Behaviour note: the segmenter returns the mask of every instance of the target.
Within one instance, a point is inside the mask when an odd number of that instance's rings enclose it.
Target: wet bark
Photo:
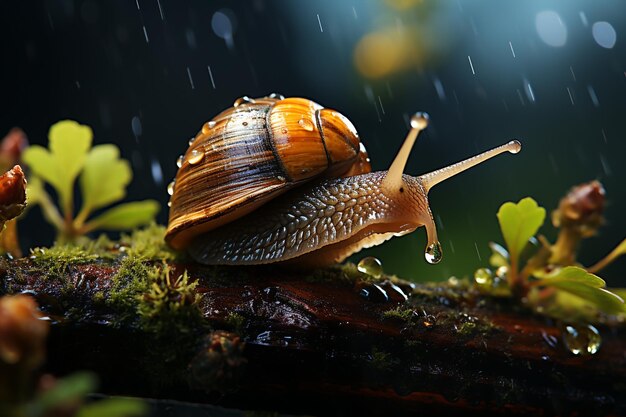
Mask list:
[[[103,393],[162,398],[216,404],[240,409],[267,410],[298,414],[349,415],[414,415],[418,413],[449,415],[626,415],[626,332],[622,326],[599,326],[603,344],[595,355],[574,356],[563,343],[560,324],[531,313],[509,300],[484,298],[463,285],[409,285],[388,280],[366,281],[347,277],[337,270],[326,275],[304,275],[272,269],[201,268],[193,265],[172,265],[174,271],[188,270],[191,278],[197,279],[201,320],[192,330],[167,337],[142,328],[133,317],[119,319],[120,312],[108,302],[117,263],[67,265],[64,280],[43,279],[30,260],[24,259],[3,262],[0,294],[27,292],[33,294],[52,322],[46,370],[60,375],[77,370],[92,369],[101,377]]]

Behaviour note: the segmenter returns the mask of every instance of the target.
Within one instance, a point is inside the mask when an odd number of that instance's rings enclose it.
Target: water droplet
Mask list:
[[[286,98],[281,94],[277,93],[272,93],[270,94],[269,94],[268,98],[276,99],[278,100],[282,100]]]
[[[188,142],[188,144],[190,147],[195,140],[195,137],[191,137]]]
[[[207,134],[209,133],[211,129],[215,127],[216,123],[215,121],[210,121],[206,123],[205,123],[202,128],[202,132],[205,134]]]
[[[245,121],[241,124],[244,126],[248,126],[248,123],[249,122]]]
[[[412,128],[420,129],[421,130],[425,129],[428,125],[429,121],[429,116],[427,113],[421,112],[416,112],[411,118],[410,123]]]
[[[277,176],[277,179],[282,182],[285,182],[286,180],[287,179],[283,176],[279,176],[281,175]]]
[[[371,284],[364,288],[361,288],[359,292],[360,296],[370,301],[375,302],[389,302],[389,297],[387,293],[380,285],[376,284]]]
[[[240,105],[248,103],[248,104],[256,102],[254,100],[247,96],[243,96],[235,100],[234,104],[233,105],[234,107],[238,107]]]
[[[189,164],[193,165],[197,164],[203,159],[204,155],[204,153],[196,149],[195,149],[193,150],[192,150],[187,160],[188,160]]]
[[[170,196],[173,195],[175,187],[175,180],[173,180],[168,184],[167,189],[167,191]]]
[[[432,264],[436,264],[440,262],[442,258],[442,249],[441,245],[438,241],[428,245],[425,252],[425,258],[428,263]]]
[[[541,334],[544,341],[552,348],[556,349],[558,342],[558,340],[556,336],[547,333],[546,331],[542,330]]]
[[[474,282],[477,287],[482,290],[491,290],[494,282],[493,275],[491,270],[487,268],[480,268],[475,271],[474,276]]]
[[[287,134],[288,133],[288,129],[284,127],[281,129],[281,133],[283,134]]]
[[[167,206],[169,207],[173,206],[172,205],[171,199],[169,202],[168,200]]]
[[[178,168],[181,168],[183,163],[184,159],[183,155],[180,155],[177,159],[176,164]]]
[[[597,329],[591,325],[578,326],[566,325],[563,330],[563,340],[569,351],[575,355],[593,355],[598,351],[601,345],[601,337]]]
[[[380,260],[374,257],[367,257],[360,260],[357,266],[358,271],[365,274],[369,275],[375,278],[379,278],[382,276],[383,270],[382,264]]]
[[[495,276],[501,279],[507,280],[507,277],[509,269],[508,266],[504,265],[498,268],[495,273]]]
[[[460,282],[460,281],[457,277],[453,276],[452,276],[448,278],[448,284],[452,286],[459,286]]]
[[[314,130],[314,126],[312,122],[310,120],[303,118],[301,118],[298,123],[304,129],[308,131],[312,131]]]
[[[423,323],[424,327],[431,327],[435,325],[437,320],[436,321],[436,317],[430,314],[428,314],[424,316],[422,320],[422,325]]]

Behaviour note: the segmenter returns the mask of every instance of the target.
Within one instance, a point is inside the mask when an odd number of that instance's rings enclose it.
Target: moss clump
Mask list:
[[[457,334],[464,336],[484,336],[497,329],[493,323],[483,320],[479,320],[478,318],[470,316],[462,312],[460,316],[461,323],[456,322],[455,327]]]
[[[382,351],[374,347],[371,352],[368,356],[369,361],[369,365],[373,368],[378,371],[389,371],[397,362],[390,353]]]
[[[67,271],[69,266],[83,264],[98,260],[99,255],[91,252],[81,247],[67,244],[56,244],[49,248],[36,248],[31,250],[30,260],[39,268],[42,270],[44,279],[53,278],[63,279]]]
[[[386,311],[382,313],[383,319],[393,319],[400,320],[404,322],[409,322],[414,318],[415,314],[414,309],[399,306],[398,307]]]
[[[129,255],[122,259],[118,271],[113,277],[108,299],[106,300],[107,304],[116,310],[120,318],[119,324],[135,317],[137,313],[140,296],[149,290],[149,275],[150,269],[143,260],[135,256]]]
[[[246,320],[246,318],[242,315],[238,313],[234,312],[229,312],[225,319],[227,325],[231,327],[232,329],[238,333],[242,333],[241,332],[244,327]]]
[[[142,229],[135,230],[129,235],[125,234],[121,236],[119,243],[122,249],[128,253],[146,260],[153,260],[170,261],[181,260],[184,256],[182,253],[176,252],[167,246],[164,239],[166,228],[162,226],[154,223]]]
[[[148,290],[141,296],[138,307],[142,328],[146,331],[158,334],[190,333],[201,325],[202,318],[198,303],[200,295],[195,292],[197,281],[191,281],[186,271],[174,278],[171,268],[165,264],[155,266],[148,270]]]
[[[458,326],[457,327],[457,333],[462,334],[460,335],[468,336],[472,334],[476,331],[477,327],[476,323],[472,322],[465,322]]]

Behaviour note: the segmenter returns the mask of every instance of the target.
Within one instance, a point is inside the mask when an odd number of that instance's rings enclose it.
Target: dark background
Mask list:
[[[129,200],[156,198],[163,204],[159,222],[166,223],[166,185],[176,172],[175,160],[201,125],[242,95],[262,96],[272,92],[306,97],[342,112],[352,120],[369,150],[375,169],[387,169],[407,130],[407,115],[419,110],[430,112],[432,125],[418,142],[407,172],[421,174],[518,137],[524,144],[522,154],[503,156],[438,186],[429,194],[445,255],[441,265],[430,266],[422,259],[426,233],[422,230],[366,252],[380,257],[387,271],[427,279],[466,276],[489,259],[488,240],[501,240],[495,214],[501,203],[530,195],[550,211],[571,185],[598,178],[605,185],[610,202],[606,211],[607,225],[582,247],[581,261],[591,265],[624,238],[626,227],[626,166],[626,5],[618,0],[578,1],[373,1],[191,1],[157,0],[99,1],[59,1],[3,2],[0,6],[2,74],[1,87],[0,135],[17,125],[26,131],[32,143],[47,144],[47,129],[58,120],[70,118],[93,127],[95,143],[115,143],[132,163],[135,177],[128,190]],[[381,31],[407,31],[412,45],[424,52],[418,60],[377,78],[368,78],[354,64],[354,49],[364,35]],[[54,234],[35,209],[20,225],[24,246],[50,244]],[[596,21],[609,21],[618,36],[613,48],[600,47],[591,32]],[[612,285],[626,285],[626,261],[622,259],[601,274]],[[557,13],[561,21],[542,29],[548,43],[538,34],[537,14],[548,9]],[[566,29],[565,45],[558,47],[547,44],[561,36]],[[555,231],[547,224],[541,231],[552,238]],[[223,36],[231,25],[233,37]]]

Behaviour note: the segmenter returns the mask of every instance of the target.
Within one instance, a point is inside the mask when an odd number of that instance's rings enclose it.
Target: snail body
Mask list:
[[[441,250],[427,196],[430,188],[440,182],[502,152],[518,153],[520,142],[514,141],[445,168],[417,177],[402,174],[417,135],[428,125],[427,115],[418,113],[411,120],[411,129],[401,149],[388,171],[371,172],[366,152],[352,124],[338,113],[304,99],[263,98],[241,103],[223,112],[205,125],[192,143],[176,176],[166,240],[174,248],[187,250],[198,262],[206,264],[248,265],[280,262],[306,266],[318,266],[339,262],[363,248],[377,245],[392,237],[407,234],[422,226],[426,227],[429,242],[424,255],[429,263],[437,263],[441,258]],[[247,127],[236,132],[228,126]],[[197,152],[202,152],[201,161],[195,161]]]

